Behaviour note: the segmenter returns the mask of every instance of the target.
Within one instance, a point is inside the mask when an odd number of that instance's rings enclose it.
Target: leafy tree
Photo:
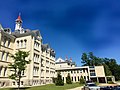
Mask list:
[[[85,81],[82,75],[80,79],[80,84],[85,84]]]
[[[102,61],[102,58],[101,58],[94,56],[92,52],[87,53],[89,54],[84,53],[82,54],[82,58],[80,59],[82,59],[81,63],[83,63],[83,66],[88,66],[101,65]]]
[[[22,77],[22,72],[23,74],[26,68],[26,65],[29,64],[29,61],[26,60],[26,56],[27,58],[29,54],[29,52],[22,51],[18,50],[19,51],[14,54],[16,55],[12,55],[10,56],[14,61],[14,62],[9,64],[9,68],[12,69],[13,73],[8,77],[11,79],[18,80],[18,90],[19,90],[20,86],[20,81]]]
[[[57,78],[55,84],[57,86],[63,86],[64,84],[64,80],[63,82],[62,77],[59,72],[57,75]]]
[[[115,59],[103,58],[101,58],[94,56],[95,55],[91,52],[90,51],[87,55],[87,53],[83,53],[81,59],[82,59],[81,63],[83,63],[83,66],[95,66],[93,65],[97,66],[102,65],[104,66],[105,74],[107,76],[111,76],[111,75],[115,76],[116,81],[117,80],[120,80],[120,65],[118,65]]]
[[[115,76],[116,81],[117,80],[120,80],[120,65],[118,65],[115,59],[112,59],[106,58],[105,57],[104,62],[109,68],[111,72],[111,75]]]
[[[72,82],[69,72],[66,78],[66,83],[68,84],[72,84]]]
[[[90,61],[87,54],[85,52],[84,54],[83,52],[82,56],[81,60],[82,58],[81,64],[82,62],[84,66],[89,66],[90,65]]]
[[[103,64],[105,72],[106,77],[107,76],[111,76],[112,74],[112,72],[111,72],[109,67],[107,66],[109,65]]]

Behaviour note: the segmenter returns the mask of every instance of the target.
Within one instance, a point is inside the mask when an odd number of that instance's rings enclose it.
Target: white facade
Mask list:
[[[29,51],[30,54],[29,55],[27,59],[28,60],[30,61],[30,64],[28,64],[26,69],[22,75],[21,81],[20,85],[23,86],[34,86],[43,84],[52,83],[52,77],[54,77],[55,69],[55,53],[53,49],[47,44],[47,48],[46,46],[45,48],[46,44],[43,44],[42,39],[42,35],[41,37],[40,32],[39,30],[35,30],[21,29],[23,27],[21,26],[22,24],[20,16],[17,20],[21,22],[16,22],[15,32],[12,32],[11,34],[3,28],[3,29],[0,30],[0,87],[9,86],[16,86],[18,85],[17,81],[9,79],[8,77],[12,72],[8,67],[9,64],[13,62],[12,58],[9,57],[10,54],[15,54],[18,50]],[[20,26],[20,27],[17,26],[21,25]],[[2,27],[1,25],[0,29]],[[21,31],[22,30],[24,31]]]
[[[61,58],[60,58],[55,61],[57,61],[56,64],[56,75],[58,71],[59,72],[60,72],[64,81],[65,84],[66,82],[66,78],[69,72],[71,78],[73,82],[78,82],[80,79],[82,75],[83,77],[86,81],[91,80],[96,82],[96,81],[101,83],[105,83],[106,81],[105,72],[104,71],[104,67],[102,66],[86,66],[76,67],[75,64],[76,63],[74,63],[69,60],[63,60],[63,58],[61,63]]]

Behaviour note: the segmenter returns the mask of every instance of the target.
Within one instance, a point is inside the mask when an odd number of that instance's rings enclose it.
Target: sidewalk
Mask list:
[[[80,87],[79,87],[71,89],[66,89],[69,90],[82,90],[83,86],[82,86]]]

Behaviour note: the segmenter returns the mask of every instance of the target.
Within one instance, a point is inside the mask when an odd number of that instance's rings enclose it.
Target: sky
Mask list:
[[[102,57],[112,58],[116,59],[118,64],[120,64],[120,11],[120,0],[0,0],[0,22],[4,28],[8,27],[12,29],[12,31],[14,31],[15,25],[15,21],[18,16],[19,13],[21,13],[21,17],[23,21],[23,28],[30,29],[32,30],[39,29],[43,39],[43,43],[47,43],[55,50],[56,54],[56,58],[60,57],[64,59],[66,57],[70,58],[70,56],[75,63],[79,66],[81,66],[81,57],[82,53],[87,52],[85,53],[92,52],[93,52],[95,56]]]

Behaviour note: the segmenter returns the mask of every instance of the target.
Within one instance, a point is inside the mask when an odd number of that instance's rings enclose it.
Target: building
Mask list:
[[[14,33],[13,31],[12,33],[10,28],[3,28],[0,24],[0,87],[7,86],[16,86],[18,85],[17,81],[9,79],[8,76],[13,72],[8,67],[9,64],[13,62],[13,61],[9,56],[9,54],[15,54],[18,50],[29,51],[30,51],[30,54],[28,58],[26,59],[31,61],[29,65],[28,63],[26,70],[22,73],[21,83],[19,84],[22,86],[32,86],[39,85],[43,84],[52,83],[52,77],[54,77],[55,69],[55,51],[47,44],[43,44],[42,39],[42,37],[39,30],[34,30],[24,29],[22,26],[22,20],[20,15],[19,15],[15,22],[16,22],[15,29]]]
[[[66,82],[66,78],[69,72],[71,78],[73,82],[78,82],[80,79],[82,75],[83,77],[86,81],[91,80],[95,82],[104,83],[108,82],[107,81],[104,70],[104,67],[102,66],[86,66],[76,67],[75,63],[71,61],[73,60],[69,59],[71,60],[66,59],[64,60],[60,58],[59,57],[56,61],[56,66],[55,64],[56,68],[56,75],[58,71],[59,72],[60,72],[64,81],[65,84]]]

